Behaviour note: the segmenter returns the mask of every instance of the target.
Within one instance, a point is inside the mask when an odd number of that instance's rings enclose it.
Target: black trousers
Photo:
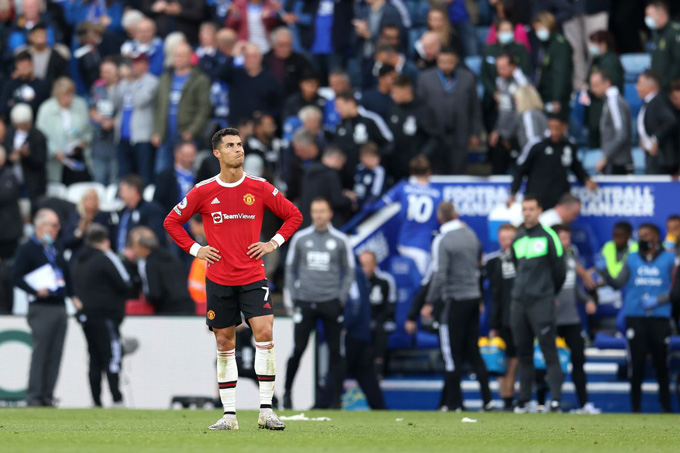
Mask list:
[[[29,305],[27,321],[31,330],[33,348],[27,394],[27,400],[29,405],[39,406],[52,404],[54,397],[54,391],[58,377],[67,328],[67,316],[64,304],[51,304],[34,302]]]
[[[479,335],[479,298],[470,300],[450,300],[446,302],[440,317],[440,345],[445,364],[445,371],[444,394],[441,402],[451,410],[462,408],[463,404],[461,386],[462,368],[464,363],[469,363],[475,373],[481,389],[482,398],[485,405],[491,401],[491,394],[489,387],[487,370],[479,351],[478,343]]]
[[[586,390],[587,381],[584,369],[585,359],[585,343],[582,328],[580,324],[565,325],[557,326],[557,336],[563,337],[570,351],[572,368],[571,377],[575,387],[579,403],[579,407],[583,407],[588,401],[587,388]],[[548,388],[545,378],[545,371],[536,372],[537,394],[537,399],[539,404],[545,404],[546,395]]]
[[[345,335],[346,375],[355,378],[365,395],[369,406],[373,409],[386,409],[383,394],[378,381],[372,362],[373,358],[368,343]]]
[[[119,331],[121,320],[116,320],[109,318],[98,318],[90,316],[82,315],[82,325],[87,342],[90,359],[89,372],[89,379],[92,396],[95,406],[101,406],[101,386],[102,374],[106,373],[108,384],[114,402],[121,402],[123,398],[119,388],[119,378],[122,361],[122,350]]]
[[[325,389],[321,392],[324,396],[322,406],[338,406],[342,390],[342,377],[343,359],[341,355],[340,343],[343,309],[339,299],[325,302],[318,302],[296,301],[296,305],[294,317],[295,322],[294,333],[295,346],[292,354],[288,361],[286,373],[285,391],[290,393],[302,356],[306,349],[311,332],[316,329],[316,320],[321,320],[330,354],[330,365],[326,382]]]
[[[653,365],[655,369],[659,388],[659,401],[663,412],[671,412],[668,363],[667,363],[669,339],[671,334],[670,320],[666,318],[654,317],[626,317],[628,347],[629,376],[631,383],[631,403],[633,412],[641,412],[641,399],[642,393],[641,388],[644,378],[647,353],[651,354]]]
[[[370,350],[373,362],[377,359],[382,359],[383,363],[382,365],[384,368],[384,363],[387,355],[387,351],[388,341],[390,333],[385,329],[384,322],[378,322],[372,332],[373,341],[372,345],[366,345]]]
[[[533,358],[534,344],[534,339],[537,338],[546,364],[547,378],[551,394],[552,400],[561,402],[561,388],[563,377],[556,349],[555,304],[553,297],[540,300],[523,302],[513,301],[511,305],[511,325],[518,356],[520,368],[520,389],[518,403],[522,406],[531,400],[535,371]]]

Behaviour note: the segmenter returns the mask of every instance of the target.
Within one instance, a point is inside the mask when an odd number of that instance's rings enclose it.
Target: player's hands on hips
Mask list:
[[[274,251],[275,248],[271,241],[267,242],[258,242],[251,244],[248,248],[248,256],[256,260],[260,259],[261,257]]]
[[[196,256],[200,259],[206,261],[210,264],[215,264],[221,257],[218,250],[213,247],[209,246],[205,246],[200,248]]]

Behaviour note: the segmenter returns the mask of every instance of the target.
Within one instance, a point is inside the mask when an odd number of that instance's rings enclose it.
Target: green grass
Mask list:
[[[220,451],[239,453],[290,452],[387,452],[492,451],[498,453],[536,451],[623,452],[680,451],[680,417],[672,415],[612,415],[586,416],[563,414],[533,414],[519,415],[503,413],[374,412],[306,411],[307,416],[329,416],[333,421],[327,422],[288,421],[284,433],[257,430],[257,412],[239,411],[240,432],[214,432],[207,429],[220,415],[218,411],[156,411],[108,410],[0,409],[0,452],[127,452],[197,452]],[[477,423],[461,423],[464,416],[477,419]]]

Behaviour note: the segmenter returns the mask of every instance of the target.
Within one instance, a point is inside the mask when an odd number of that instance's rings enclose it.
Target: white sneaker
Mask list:
[[[272,410],[267,410],[265,411],[260,411],[258,422],[258,429],[279,430],[285,430],[285,425]]]
[[[229,415],[225,415],[214,424],[209,427],[210,430],[239,430],[238,422],[235,415]]]
[[[591,415],[596,415],[601,414],[601,409],[596,408],[593,403],[589,402],[588,401],[581,409],[581,413]]]

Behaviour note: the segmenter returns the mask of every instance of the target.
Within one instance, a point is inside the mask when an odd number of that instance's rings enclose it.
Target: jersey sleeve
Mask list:
[[[263,198],[265,207],[271,211],[280,218],[284,220],[284,223],[272,239],[279,247],[293,235],[300,226],[303,219],[302,215],[295,205],[283,196],[280,191],[267,181],[263,182]]]
[[[183,226],[196,212],[199,212],[202,202],[199,190],[196,186],[186,195],[186,197],[171,210],[166,217],[163,224],[165,229],[172,238],[176,244],[186,252],[196,256],[201,246],[192,239]]]

